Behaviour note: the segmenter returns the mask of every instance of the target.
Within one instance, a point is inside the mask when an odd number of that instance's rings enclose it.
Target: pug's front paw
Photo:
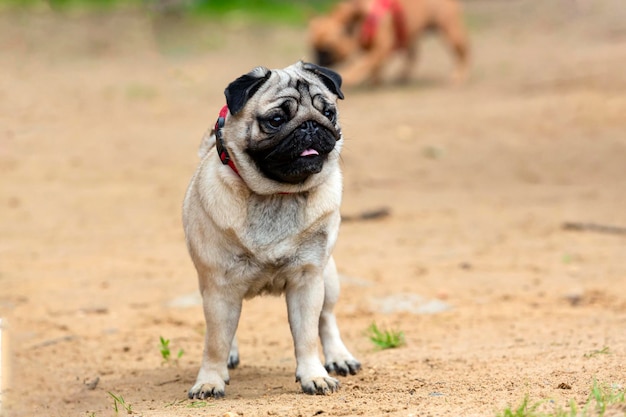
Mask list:
[[[221,398],[225,396],[225,382],[221,378],[210,381],[198,381],[192,386],[188,392],[188,398],[202,400],[206,399],[210,397],[217,398]]]
[[[330,373],[335,373],[342,376],[352,375],[356,375],[360,371],[361,367],[360,362],[353,358],[351,358],[344,360],[336,360],[326,363],[325,366],[326,370]]]
[[[311,395],[326,395],[338,391],[340,384],[338,380],[329,376],[319,376],[321,377],[305,378],[299,378],[303,391],[304,392]]]

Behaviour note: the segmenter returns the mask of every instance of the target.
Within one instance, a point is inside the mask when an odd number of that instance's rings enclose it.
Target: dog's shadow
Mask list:
[[[227,396],[234,398],[257,398],[261,396],[271,396],[285,394],[299,394],[303,392],[299,383],[295,382],[295,362],[293,366],[257,366],[244,364],[230,371],[231,382],[227,389]]]
[[[194,384],[198,369],[195,365],[179,365],[172,363],[167,363],[153,369],[131,370],[113,378],[111,376],[101,378],[100,383],[96,390],[123,394],[124,398],[138,411],[142,411],[147,405],[137,401],[132,397],[149,398],[155,399],[156,404],[150,406],[176,409],[181,408],[197,408],[223,402],[226,407],[232,400],[251,399],[263,397],[296,394],[302,394],[300,384],[295,382],[293,366],[257,366],[243,364],[236,368],[230,370],[230,384],[226,386],[226,395],[223,399],[189,400],[187,394],[189,388]]]

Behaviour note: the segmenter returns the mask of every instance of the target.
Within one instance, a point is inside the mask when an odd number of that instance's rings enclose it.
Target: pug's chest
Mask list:
[[[259,248],[253,251],[247,250],[237,254],[234,271],[239,282],[243,287],[245,299],[266,293],[278,295],[284,292],[289,284],[301,279],[309,279],[313,276],[321,274],[327,261],[327,247],[328,241],[326,233],[319,233],[311,236],[303,242],[282,242],[271,246]]]
[[[301,198],[290,199],[270,196],[270,197],[254,200],[249,204],[244,227],[244,239],[249,247],[256,249],[263,249],[279,247],[283,244],[290,245],[290,241],[297,237],[306,225],[306,201]]]
[[[286,287],[288,280],[298,272],[302,267],[295,253],[286,253],[281,256],[274,256],[270,253],[258,253],[245,251],[236,255],[235,261],[231,266],[231,278],[236,280],[247,298],[262,293],[281,293]]]
[[[248,223],[240,242],[241,246],[234,262],[236,273],[245,287],[246,297],[250,297],[264,293],[278,294],[283,292],[291,280],[299,279],[309,274],[321,273],[328,258],[329,234],[323,222],[307,223],[305,206],[298,204],[278,204],[272,207],[262,206],[253,207],[248,214]]]

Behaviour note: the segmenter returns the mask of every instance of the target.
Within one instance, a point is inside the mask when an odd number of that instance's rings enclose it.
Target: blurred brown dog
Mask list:
[[[376,83],[381,82],[381,70],[395,52],[405,53],[405,61],[399,78],[403,81],[408,80],[417,57],[417,39],[430,29],[436,29],[451,47],[456,59],[456,68],[452,78],[456,82],[462,82],[467,78],[469,49],[466,31],[463,23],[460,4],[457,0],[347,0],[338,4],[329,14],[312,19],[309,26],[310,43],[313,47],[318,65],[331,66],[350,61],[342,72],[344,85],[357,85],[369,81]]]

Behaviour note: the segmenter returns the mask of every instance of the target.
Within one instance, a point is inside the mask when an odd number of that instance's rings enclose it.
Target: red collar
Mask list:
[[[216,147],[219,157],[221,161],[224,165],[228,165],[233,171],[236,174],[241,178],[238,170],[224,145],[223,134],[222,130],[224,126],[226,117],[228,113],[228,106],[226,105],[221,108],[219,115],[214,128],[216,139]],[[284,195],[291,194],[287,192],[279,192],[278,194]]]
[[[375,0],[370,11],[367,15],[362,27],[361,36],[361,43],[363,47],[367,49],[371,47],[381,19],[382,19],[387,12],[391,12],[396,39],[396,48],[403,48],[407,46],[408,42],[408,37],[403,7],[397,0]]]
[[[221,161],[224,165],[228,165],[238,176],[239,173],[236,167],[227,150],[224,145],[222,129],[224,127],[225,121],[228,111],[228,106],[224,105],[220,111],[216,124],[214,129],[216,137],[216,148]]]

